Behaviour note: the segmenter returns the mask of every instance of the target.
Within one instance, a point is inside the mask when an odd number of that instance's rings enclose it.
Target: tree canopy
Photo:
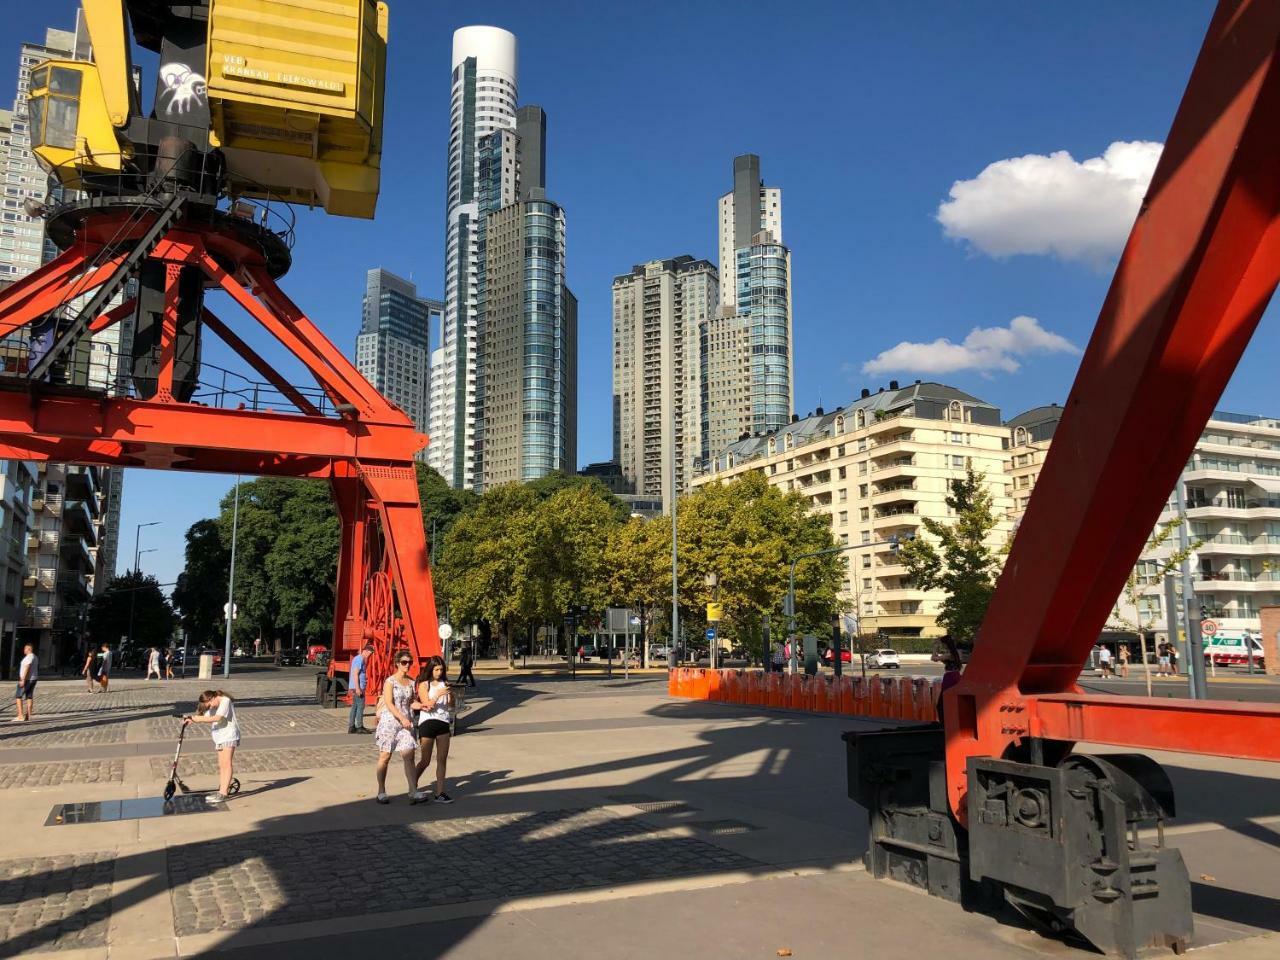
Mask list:
[[[941,589],[945,595],[937,619],[960,646],[972,645],[994,590],[1000,562],[988,545],[989,535],[999,521],[993,510],[993,500],[982,474],[969,467],[964,477],[951,480],[945,501],[955,518],[954,523],[944,523],[932,518],[922,518],[927,537],[919,537],[900,546],[900,557],[915,584],[924,589]]]
[[[154,576],[129,571],[122,576],[114,577],[93,600],[89,609],[87,624],[88,635],[94,644],[108,643],[114,646],[126,642],[132,625],[133,647],[167,646],[172,639],[176,618],[173,610]]]
[[[200,645],[213,640],[223,616],[223,607],[226,602],[229,552],[222,539],[218,522],[212,518],[196,521],[186,532],[185,567],[178,577],[171,597],[191,643]]]

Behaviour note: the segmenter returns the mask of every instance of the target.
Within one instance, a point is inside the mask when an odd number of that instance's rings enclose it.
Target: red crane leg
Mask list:
[[[404,625],[411,649],[419,661],[441,654],[434,594],[428,563],[426,542],[417,487],[416,472],[412,466],[380,467],[360,463],[360,472],[372,498],[377,502],[390,571],[397,590],[399,615]]]
[[[947,781],[952,812],[966,823],[966,767],[969,756],[999,756],[1033,732],[1035,695],[1070,693],[1088,654],[1280,278],[1276,225],[1280,186],[1274,159],[1280,152],[1280,4],[1244,0],[1223,3],[1215,15],[1088,347],[1027,511],[997,586],[963,681],[947,693]],[[1221,751],[1190,722],[1180,728],[1177,749]],[[1100,719],[1090,728],[1091,740],[1130,743],[1131,735]]]
[[[157,387],[155,399],[162,402],[171,402],[173,398],[174,365],[178,322],[178,281],[183,268],[181,264],[166,263],[164,302],[161,327],[159,367],[157,377]]]
[[[18,305],[51,285],[63,282],[63,278],[72,273],[81,271],[87,258],[85,252],[74,247],[60,253],[56,258],[15,282],[0,292],[0,317],[5,317],[0,329],[7,328],[10,322],[6,315]]]
[[[67,282],[66,273],[32,291],[23,301],[0,313],[0,337],[6,336],[37,319],[95,289],[107,281],[124,257],[114,257],[106,263]],[[58,264],[56,260],[49,265]]]

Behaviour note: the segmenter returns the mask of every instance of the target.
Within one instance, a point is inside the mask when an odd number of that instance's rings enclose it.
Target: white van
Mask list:
[[[1206,664],[1211,662],[1215,666],[1247,665],[1249,661],[1249,648],[1253,649],[1253,664],[1260,669],[1264,667],[1264,651],[1259,637],[1249,631],[1221,630],[1213,636],[1202,638]]]

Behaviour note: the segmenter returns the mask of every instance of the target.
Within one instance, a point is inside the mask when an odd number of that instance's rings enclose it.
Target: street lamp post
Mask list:
[[[140,547],[140,532],[142,528],[160,524],[161,520],[137,524],[135,531],[135,556],[134,571],[136,575],[140,573]],[[133,634],[137,589],[130,590],[130,610],[128,636],[128,645],[132,650],[134,638]],[[144,552],[153,552],[153,548]]]
[[[234,582],[236,551],[238,528],[238,510],[240,477],[237,476],[235,491],[233,513],[233,535],[230,556],[228,591],[228,603],[226,609],[226,618],[224,652],[224,678],[229,677],[231,654],[232,623],[235,615],[234,594]]]
[[[677,665],[677,646],[679,634],[678,587],[678,546],[677,503],[678,497],[676,451],[676,417],[673,409],[671,429],[671,441],[670,450],[671,466],[670,483],[672,538],[672,587],[671,640],[668,650],[668,669],[674,669]]]
[[[795,634],[795,573],[797,564],[800,560],[849,551],[888,545],[896,552],[900,543],[900,539],[895,535],[883,541],[844,545],[798,555],[791,560],[788,591],[785,603],[785,611],[788,617],[788,630],[791,653],[790,660],[790,671],[793,675],[797,670],[797,646]],[[841,675],[842,669],[838,639],[835,639],[835,647],[833,651],[833,666],[836,676]],[[838,638],[838,631],[833,634]]]

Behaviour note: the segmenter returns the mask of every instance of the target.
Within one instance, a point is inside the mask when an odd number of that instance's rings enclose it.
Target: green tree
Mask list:
[[[442,544],[454,522],[465,512],[475,507],[480,498],[472,490],[458,490],[451,487],[435,469],[419,462],[415,464],[417,474],[418,490],[423,515],[424,529],[433,558],[438,544]],[[436,542],[430,541],[433,535]]]
[[[94,643],[123,644],[130,633],[130,624],[132,620],[133,648],[167,645],[172,638],[176,615],[154,576],[130,571],[123,575],[113,578],[101,593],[94,598],[89,610],[87,625],[89,635]]]
[[[218,522],[212,519],[204,519],[196,522],[186,531],[185,566],[174,587],[172,598],[191,643],[197,646],[211,642],[223,616],[223,607],[226,601],[229,560],[229,549],[222,539]]]
[[[276,604],[276,629],[286,637],[299,633],[306,638],[327,638],[332,629],[336,597],[337,560],[340,549],[340,526],[328,485],[317,481],[299,481],[290,488],[282,506],[277,536],[264,557],[266,575]]]
[[[680,603],[682,619],[688,624],[705,625],[705,604],[712,599],[712,588],[706,585],[707,574],[715,572],[726,625],[745,643],[762,654],[763,618],[769,614],[780,627],[791,562],[800,555],[836,547],[827,518],[810,512],[808,500],[796,492],[786,492],[769,484],[764,475],[753,471],[726,484],[709,483],[680,500],[678,518]],[[824,627],[836,610],[845,565],[837,553],[798,561],[796,568],[796,615],[798,629]]]
[[[961,646],[971,645],[984,617],[995,586],[999,563],[988,544],[989,535],[998,522],[984,476],[970,467],[964,477],[951,480],[946,501],[955,521],[946,523],[928,517],[922,520],[927,537],[918,537],[903,544],[898,552],[914,583],[924,590],[941,589],[945,595],[937,620]]]

